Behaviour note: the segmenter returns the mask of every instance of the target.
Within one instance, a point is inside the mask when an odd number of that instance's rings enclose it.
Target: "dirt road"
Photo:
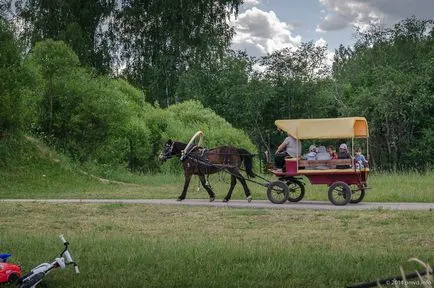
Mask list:
[[[267,200],[254,200],[249,203],[245,200],[233,200],[228,203],[224,203],[220,201],[209,202],[204,199],[187,199],[181,202],[170,199],[0,199],[0,203],[8,203],[13,202],[22,203],[26,202],[35,203],[90,204],[109,204],[111,203],[155,205],[176,205],[214,207],[243,208],[278,209],[297,209],[320,210],[373,210],[377,209],[394,210],[417,210],[434,211],[434,203],[394,203],[386,202],[382,203],[374,202],[364,202],[357,204],[349,204],[345,206],[335,206],[329,202],[321,201],[302,201],[298,203],[292,203],[288,202],[280,205],[273,204]]]

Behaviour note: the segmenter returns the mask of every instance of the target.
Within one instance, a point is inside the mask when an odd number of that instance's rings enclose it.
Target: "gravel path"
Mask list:
[[[0,203],[8,203],[13,202],[22,203],[26,202],[33,203],[78,204],[134,204],[157,205],[174,205],[216,207],[241,208],[282,209],[296,209],[319,210],[373,210],[377,209],[394,210],[417,210],[434,211],[434,203],[397,203],[385,202],[381,203],[375,202],[364,202],[357,204],[349,204],[345,206],[337,206],[325,201],[302,201],[298,203],[293,203],[287,202],[281,205],[273,204],[267,200],[254,200],[249,203],[245,200],[232,200],[228,203],[224,203],[220,201],[210,202],[204,199],[187,199],[181,202],[171,199],[0,199]]]

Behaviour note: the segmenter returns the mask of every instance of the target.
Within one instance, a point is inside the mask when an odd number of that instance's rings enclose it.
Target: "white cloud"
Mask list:
[[[321,32],[341,30],[350,27],[355,26],[361,29],[366,29],[369,25],[383,23],[387,25],[398,22],[403,19],[414,15],[418,18],[434,18],[434,0],[419,0],[415,1],[403,0],[396,0],[392,1],[382,0],[319,0],[320,4],[326,9],[325,16],[317,27],[316,31]]]
[[[243,3],[243,4],[252,6],[259,5],[260,3],[260,1],[258,0],[244,0]]]
[[[332,66],[334,58],[334,52],[327,50],[326,53],[326,64],[330,67]],[[327,41],[322,38],[321,38],[314,42],[315,47],[327,47],[328,45]]]
[[[293,36],[291,31],[294,27],[292,25],[280,20],[273,11],[267,12],[254,7],[238,15],[237,19],[231,19],[231,23],[235,29],[235,34],[233,40],[233,49],[246,50],[250,56],[261,56],[285,48],[295,48],[301,44],[301,35]]]
[[[322,47],[327,46],[327,44],[326,40],[325,40],[322,38],[321,38],[314,42],[315,47]]]
[[[363,29],[371,24],[377,24],[381,19],[383,14],[377,9],[369,4],[370,0],[319,0],[320,2],[327,10],[326,15],[321,23],[317,27],[316,31],[320,32],[341,30],[350,27],[355,26]]]

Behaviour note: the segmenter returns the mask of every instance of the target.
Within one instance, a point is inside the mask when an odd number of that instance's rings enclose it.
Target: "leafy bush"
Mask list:
[[[80,161],[95,161],[101,164],[122,164],[125,159],[132,158],[130,145],[136,141],[139,136],[142,144],[147,138],[146,128],[139,134],[132,118],[141,112],[138,102],[141,93],[120,80],[111,80],[105,77],[95,77],[85,69],[81,68],[77,57],[69,47],[62,42],[58,41],[47,40],[36,45],[26,61],[39,68],[44,86],[39,104],[40,112],[37,119],[36,131],[42,135],[46,141],[54,145]]]
[[[157,158],[163,145],[169,138],[187,143],[197,130],[201,130],[206,134],[206,146],[233,145],[254,151],[254,146],[245,133],[233,128],[230,124],[210,110],[205,108],[198,101],[190,101],[171,106],[167,110],[145,102],[145,94],[121,79],[110,79],[102,76],[96,77],[80,66],[77,57],[67,45],[59,41],[47,40],[36,45],[26,62],[40,73],[41,79],[39,85],[42,89],[39,102],[39,113],[36,118],[36,131],[42,135],[46,141],[81,162],[89,162],[106,167],[124,166],[133,171],[146,172],[155,172],[161,170],[179,170],[179,161],[173,161],[168,165],[161,166]]]
[[[157,109],[156,115],[160,120],[160,124],[159,131],[163,131],[160,135],[160,150],[165,142],[169,139],[182,142],[187,143],[196,132],[200,130],[204,132],[205,146],[209,148],[225,145],[229,145],[247,149],[250,153],[255,153],[256,149],[246,133],[238,129],[233,128],[231,124],[226,121],[210,109],[206,108],[198,101],[191,100],[171,106],[165,110]],[[179,161],[176,159],[165,165],[163,169],[173,171],[179,171]],[[164,116],[164,120],[159,116],[162,111]],[[165,124],[161,125],[161,119]]]

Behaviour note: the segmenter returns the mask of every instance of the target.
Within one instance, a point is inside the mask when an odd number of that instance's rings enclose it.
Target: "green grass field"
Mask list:
[[[12,261],[20,263],[24,270],[57,256],[62,246],[56,235],[64,234],[71,243],[70,250],[80,265],[81,275],[75,275],[72,268],[56,271],[46,277],[47,287],[344,287],[349,284],[399,274],[399,264],[408,272],[420,267],[406,262],[409,258],[415,257],[428,262],[434,262],[434,239],[433,212],[358,211],[299,211],[203,208],[137,205],[102,205],[4,204],[0,205],[2,213],[0,231],[1,251],[13,253]]]

